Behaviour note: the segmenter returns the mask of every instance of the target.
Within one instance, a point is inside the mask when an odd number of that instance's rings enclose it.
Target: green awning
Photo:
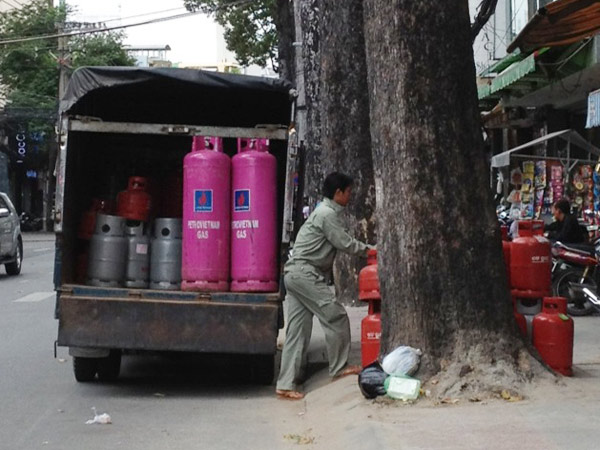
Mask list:
[[[496,92],[510,85],[519,80],[528,74],[535,71],[536,67],[535,61],[536,53],[533,53],[521,61],[512,65],[507,69],[492,80],[490,93]]]
[[[502,71],[514,63],[522,60],[528,55],[521,53],[518,48],[515,52],[509,54],[486,69],[478,75],[482,77],[502,72]]]

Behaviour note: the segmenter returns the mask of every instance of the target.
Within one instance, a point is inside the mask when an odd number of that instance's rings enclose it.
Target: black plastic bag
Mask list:
[[[378,361],[375,361],[363,369],[360,373],[358,378],[358,382],[361,392],[365,398],[370,399],[376,398],[378,396],[387,394],[384,387],[385,380],[388,376],[383,370]]]

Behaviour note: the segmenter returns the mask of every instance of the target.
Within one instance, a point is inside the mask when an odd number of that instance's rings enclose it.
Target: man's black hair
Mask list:
[[[349,176],[342,173],[337,172],[333,172],[328,175],[325,179],[322,192],[324,196],[332,200],[334,196],[337,189],[344,191],[353,184],[353,178]]]
[[[569,215],[570,213],[570,204],[567,198],[561,198],[561,199],[555,202],[553,206],[557,209],[564,213],[565,215]]]

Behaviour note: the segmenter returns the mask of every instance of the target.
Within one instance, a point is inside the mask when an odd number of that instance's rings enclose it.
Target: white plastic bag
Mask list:
[[[98,414],[95,407],[91,407],[94,413],[94,418],[86,421],[85,424],[89,425],[90,424],[112,424],[111,416],[106,413],[100,414]]]
[[[392,398],[405,401],[410,400],[414,400],[418,398],[420,391],[420,380],[405,376],[390,376],[385,380],[384,385],[387,395]]]
[[[382,364],[383,370],[390,375],[400,376],[403,375],[411,375],[417,371],[420,361],[420,357],[422,353],[420,350],[407,346],[400,346],[384,357]]]

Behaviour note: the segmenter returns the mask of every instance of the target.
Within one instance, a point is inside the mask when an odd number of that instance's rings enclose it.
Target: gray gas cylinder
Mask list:
[[[134,225],[127,224],[125,229],[128,243],[126,270],[125,279],[125,286],[132,288],[147,288],[149,283],[150,267],[150,239],[144,232],[144,225],[142,221]]]
[[[167,218],[160,218],[155,220],[154,227],[154,234],[151,244],[151,255],[150,288],[155,289],[180,289],[181,279],[182,225],[181,219]]]
[[[88,271],[87,272],[87,283],[94,286],[111,287],[122,286],[124,281],[127,253],[127,239],[125,236],[125,220],[123,217],[101,214],[97,214],[95,231],[90,241]]]

